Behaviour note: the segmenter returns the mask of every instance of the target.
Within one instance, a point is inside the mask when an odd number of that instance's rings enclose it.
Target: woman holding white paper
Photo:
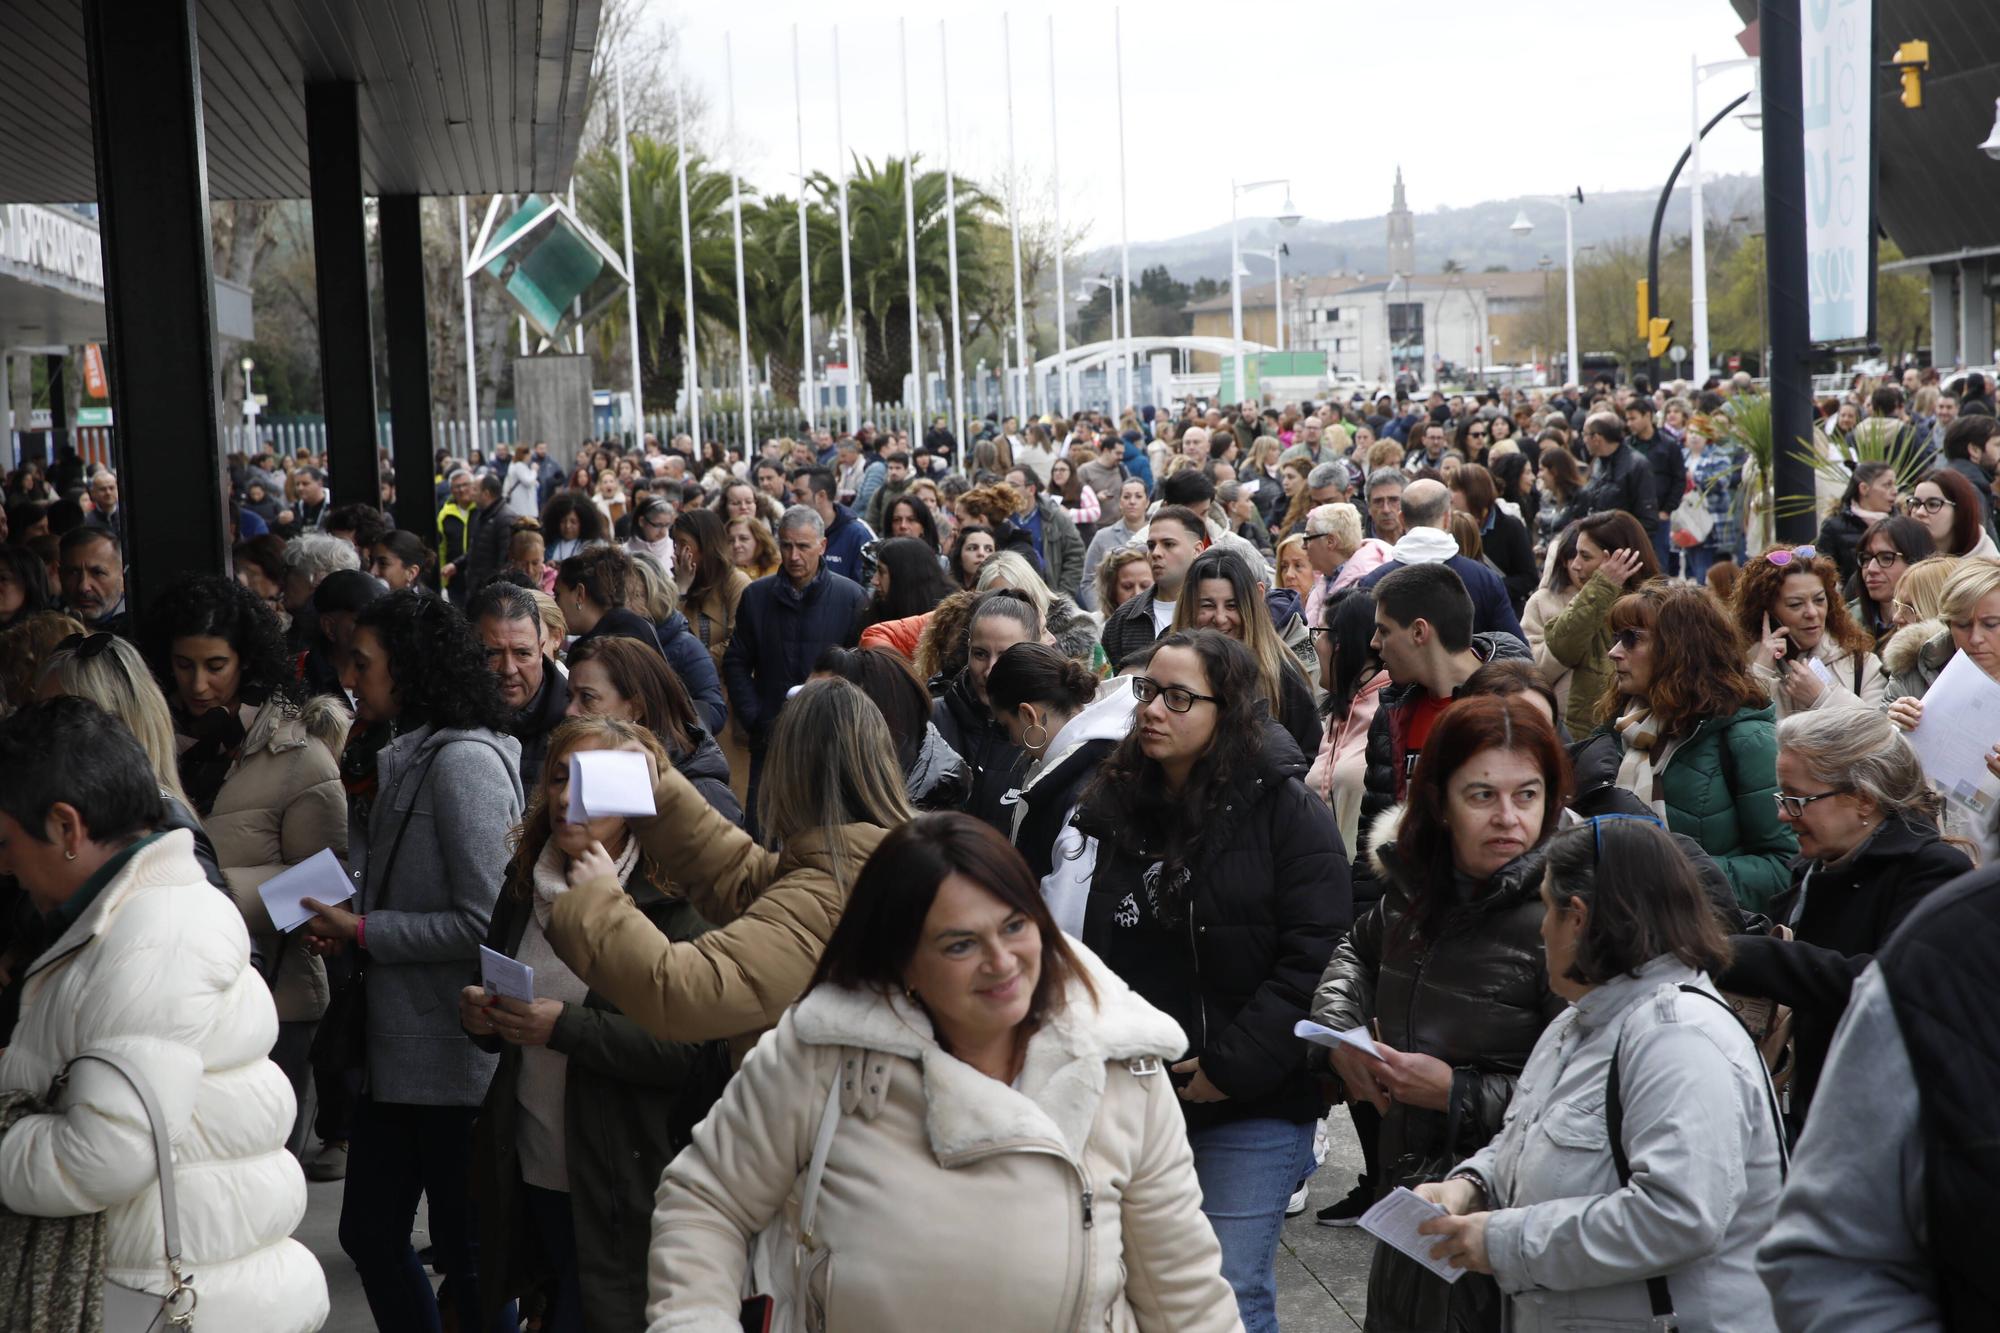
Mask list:
[[[645,1326],[647,1252],[655,1185],[663,1168],[683,1146],[729,1075],[726,1046],[657,1040],[584,983],[557,957],[544,934],[554,905],[573,877],[611,876],[652,928],[670,941],[690,941],[711,928],[617,817],[568,822],[570,758],[580,752],[611,750],[642,754],[654,775],[669,765],[668,753],[651,731],[627,721],[602,717],[571,719],[553,733],[489,927],[485,946],[532,968],[533,1002],[497,996],[477,985],[463,988],[459,1019],[477,1046],[500,1057],[475,1130],[473,1171],[479,1197],[482,1328],[541,1278],[554,1278],[554,1294],[543,1327],[550,1333],[620,1333]]]
[[[1547,1027],[1534,1047],[1499,1135],[1439,1182],[1417,1185],[1415,1193],[1448,1211],[1419,1229],[1438,1240],[1431,1256],[1494,1278],[1507,1297],[1512,1330],[1641,1328],[1670,1311],[1684,1328],[1721,1333],[1763,1333],[1776,1328],[1770,1297],[1754,1269],[1755,1247],[1773,1223],[1784,1172],[1783,1130],[1761,1055],[1710,979],[1729,959],[1729,943],[1693,869],[1654,818],[1610,814],[1556,835],[1547,846],[1540,901],[1548,983],[1571,1007]]]
[[[1941,597],[1941,612],[1947,628],[1924,646],[1919,654],[1920,669],[1892,676],[1887,695],[1886,712],[1891,721],[1906,731],[1914,731],[1924,718],[1924,696],[1951,659],[1962,654],[1992,680],[2000,681],[2000,557],[1971,557],[1961,560],[1945,584]],[[1977,863],[1985,865],[2000,855],[2000,812],[1979,818],[1955,802],[1948,807],[1945,833],[1967,838],[1977,846]],[[1986,770],[2000,780],[2000,742],[1987,747]]]

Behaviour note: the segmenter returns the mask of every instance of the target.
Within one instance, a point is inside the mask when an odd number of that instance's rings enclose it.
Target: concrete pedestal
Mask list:
[[[517,358],[513,364],[518,443],[531,446],[546,440],[552,454],[567,470],[573,468],[579,444],[593,434],[593,407],[591,365],[589,356],[552,354]]]

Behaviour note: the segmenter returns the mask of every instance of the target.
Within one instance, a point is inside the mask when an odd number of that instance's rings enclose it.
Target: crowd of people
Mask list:
[[[295,1240],[309,1180],[343,1182],[339,1235],[380,1329],[582,1330],[771,1327],[1277,1329],[1275,1257],[1285,1217],[1347,1227],[1399,1186],[1436,1206],[1422,1233],[1456,1283],[1385,1243],[1367,1274],[1371,1330],[1635,1327],[1673,1314],[1688,1328],[1973,1327],[1990,1308],[1981,1094],[2000,1070],[1961,1043],[1997,987],[2000,738],[1979,737],[1991,783],[1927,770],[1925,695],[1948,670],[2000,684],[1999,426],[1979,376],[1948,396],[1918,373],[1825,404],[1819,445],[1846,480],[1811,545],[1755,542],[1757,473],[1726,427],[1754,386],[1618,384],[984,421],[975,439],[859,427],[767,440],[749,457],[683,436],[437,458],[434,525],[411,533],[373,504],[334,504],[317,459],[231,459],[233,574],[149,579],[147,605],[128,606],[118,483],[67,458],[10,474],[0,560],[0,1228],[101,1215],[107,1241],[79,1280],[200,1305],[202,1325],[315,1330],[328,1316],[325,1277]],[[654,813],[591,818],[570,794],[573,756],[622,750],[649,774]],[[283,923],[259,889],[328,852],[340,868]],[[532,999],[486,988],[482,949],[531,968]],[[1331,1136],[1355,1135],[1359,1179],[1315,1181]],[[173,1256],[155,1178],[178,1177],[184,1251]],[[1305,1019],[1360,1037],[1328,1050],[1296,1035]],[[176,1146],[156,1162],[149,1114]]]

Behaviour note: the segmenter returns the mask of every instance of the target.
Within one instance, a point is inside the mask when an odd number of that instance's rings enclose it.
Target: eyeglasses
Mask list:
[[[1487,431],[1472,431],[1467,433],[1470,440],[1488,440],[1490,433]]]
[[[1807,807],[1815,802],[1852,791],[1851,789],[1841,788],[1809,796],[1788,795],[1782,792],[1774,792],[1774,799],[1780,814],[1795,820],[1803,818]]]
[[[1612,644],[1629,652],[1635,650],[1650,634],[1646,629],[1634,627],[1618,631],[1613,635]]]
[[[1668,826],[1659,816],[1647,814],[1611,813],[1592,817],[1588,821],[1593,828],[1594,848],[1594,862],[1601,862],[1603,851],[1603,828],[1606,823],[1625,821],[1650,824],[1666,832]]]
[[[1762,558],[1775,566],[1782,568],[1789,566],[1796,559],[1803,562],[1811,562],[1818,554],[1816,547],[1810,544],[1787,549],[1777,549],[1764,553]]]
[[[1947,507],[1955,507],[1955,502],[1941,497],[1917,497],[1913,496],[1904,501],[1905,511],[1912,514],[1920,512],[1930,515],[1935,515]]]
[[[1863,569],[1876,565],[1886,570],[1905,558],[1901,552],[1894,550],[1863,553],[1858,558],[1858,566]]]
[[[1162,686],[1148,677],[1136,676],[1132,678],[1133,694],[1140,704],[1148,704],[1156,698],[1162,698],[1169,711],[1180,714],[1189,713],[1195,702],[1202,701],[1220,704],[1218,696],[1200,694],[1179,686]]]
[[[1913,621],[1925,619],[1914,605],[1900,599],[1892,599],[1891,612],[1892,617],[1901,616],[1907,616]]]
[[[1333,538],[1336,534],[1327,532],[1305,534],[1302,541],[1302,545],[1309,546],[1316,541]]]

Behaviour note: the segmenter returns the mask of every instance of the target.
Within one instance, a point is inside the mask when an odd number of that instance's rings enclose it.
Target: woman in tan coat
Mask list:
[[[277,618],[254,594],[231,579],[192,575],[169,588],[149,614],[143,650],[169,701],[175,729],[181,783],[215,847],[216,858],[250,932],[277,1007],[280,1029],[272,1057],[290,1080],[303,1108],[313,1033],[329,1002],[324,961],[306,949],[304,932],[282,935],[273,926],[258,891],[268,879],[328,848],[344,858],[347,850],[347,804],[336,761],[346,738],[350,718],[344,704],[327,697],[304,698],[292,679]]]
[[[718,671],[734,630],[740,601],[752,578],[733,562],[725,521],[711,509],[687,510],[674,519],[671,531],[675,549],[674,572],[681,591],[680,609],[688,621],[691,632],[710,651]],[[750,763],[749,749],[733,721],[716,736],[730,765],[731,787],[739,803],[746,801]]]
[[[879,710],[859,689],[843,680],[812,680],[787,702],[772,733],[757,818],[770,850],[734,826],[673,768],[661,773],[655,791],[656,816],[630,821],[642,850],[716,929],[693,941],[671,942],[644,916],[612,877],[585,878],[556,899],[546,933],[557,954],[577,977],[659,1040],[729,1039],[738,1062],[805,989],[863,864],[889,830],[911,819],[904,778]]]
[[[654,1329],[736,1331],[746,1269],[757,1292],[802,1312],[797,1324],[828,1333],[907,1327],[1219,1332],[1242,1328],[1200,1197],[1184,1123],[1165,1065],[1185,1048],[1184,1032],[1056,928],[1031,871],[1000,835],[970,816],[938,813],[891,832],[870,862],[805,996],[755,1052],[663,1176],[653,1220],[649,1315]]]

